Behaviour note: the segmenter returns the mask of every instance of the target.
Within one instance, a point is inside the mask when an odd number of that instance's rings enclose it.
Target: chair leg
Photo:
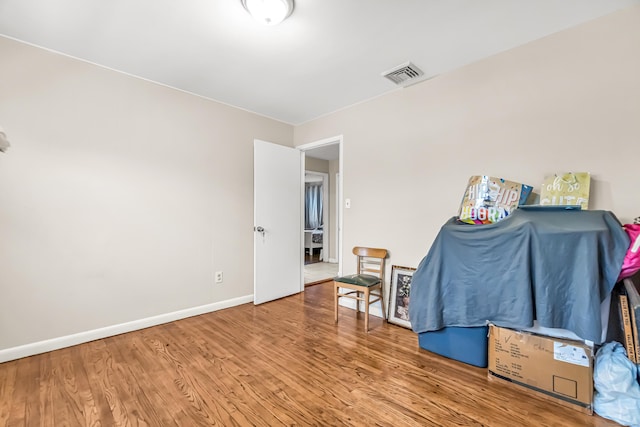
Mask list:
[[[370,293],[368,288],[364,291],[364,295],[365,315],[365,332],[368,333],[369,331],[369,303]]]
[[[386,316],[384,300],[383,295],[383,291],[381,286],[380,289],[380,298],[381,308],[383,319],[383,321],[386,321],[387,317]]]
[[[335,323],[338,323],[338,306],[339,306],[338,302],[339,298],[338,295],[339,291],[339,287],[337,282],[334,282],[334,307],[335,319]]]

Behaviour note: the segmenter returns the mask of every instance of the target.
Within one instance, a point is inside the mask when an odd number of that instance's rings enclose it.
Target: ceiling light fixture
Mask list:
[[[277,25],[291,15],[294,7],[293,0],[241,0],[244,7],[256,20],[266,25]]]

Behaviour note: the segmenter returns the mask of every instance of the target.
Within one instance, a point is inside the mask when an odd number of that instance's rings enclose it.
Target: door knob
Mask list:
[[[255,232],[261,233],[263,242],[265,241],[265,231],[264,227],[260,226],[255,226],[254,229]]]

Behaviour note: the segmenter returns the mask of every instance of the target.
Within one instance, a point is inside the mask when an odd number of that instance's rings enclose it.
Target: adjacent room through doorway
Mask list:
[[[339,206],[340,140],[336,139],[318,146],[302,150],[305,152],[304,232],[304,282],[306,286],[326,282],[339,274],[339,268],[340,213]]]

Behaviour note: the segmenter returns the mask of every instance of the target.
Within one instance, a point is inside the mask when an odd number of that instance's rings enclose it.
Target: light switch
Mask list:
[[[351,200],[349,199],[345,199],[345,208],[349,209],[351,206]]]

